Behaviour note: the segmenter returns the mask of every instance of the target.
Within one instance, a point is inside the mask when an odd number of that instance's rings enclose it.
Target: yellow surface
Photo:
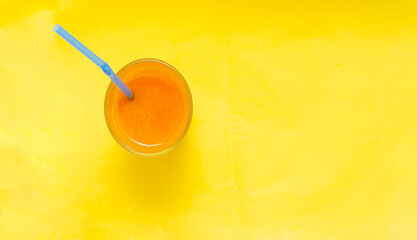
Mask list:
[[[417,239],[417,6],[415,1],[243,1],[162,2],[116,1],[104,5],[99,1],[28,1],[2,0],[0,20],[0,239],[332,239]],[[189,133],[176,150],[160,158],[139,158],[128,153],[113,140],[105,124],[103,109],[105,91],[109,81],[100,70],[52,32],[55,23],[60,24],[108,62],[116,71],[132,60],[148,57],[161,59],[175,65],[188,81],[194,100],[194,116]]]

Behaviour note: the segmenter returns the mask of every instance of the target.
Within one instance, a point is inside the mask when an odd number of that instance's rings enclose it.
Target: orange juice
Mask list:
[[[168,151],[174,147],[184,136],[188,129],[192,115],[192,100],[189,88],[186,82],[180,73],[170,65],[162,61],[154,59],[142,59],[130,63],[121,69],[117,74],[121,79],[134,94],[134,99],[129,99],[111,82],[108,87],[105,102],[105,115],[107,124],[110,131],[117,142],[131,152],[143,155],[157,155]]]

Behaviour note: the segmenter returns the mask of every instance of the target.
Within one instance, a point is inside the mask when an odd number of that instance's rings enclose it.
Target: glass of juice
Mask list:
[[[105,99],[105,116],[107,125],[114,139],[123,147],[134,154],[155,156],[165,153],[171,150],[179,143],[186,133],[191,122],[193,106],[191,94],[188,86],[182,75],[173,67],[167,63],[156,59],[141,59],[132,62],[123,67],[117,74],[120,78],[134,94],[133,99],[129,99],[111,82],[108,87]]]

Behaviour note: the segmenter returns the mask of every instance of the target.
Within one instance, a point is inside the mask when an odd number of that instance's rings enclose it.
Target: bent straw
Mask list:
[[[103,70],[103,71],[124,94],[129,98],[133,98],[133,93],[121,80],[113,71],[106,62],[105,62],[91,51],[64,29],[60,25],[56,24],[53,29],[60,36],[74,47],[98,66]]]

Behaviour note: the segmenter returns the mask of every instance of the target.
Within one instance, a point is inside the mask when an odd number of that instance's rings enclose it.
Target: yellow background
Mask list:
[[[415,1],[280,1],[115,1],[111,2],[75,0],[46,1],[0,0],[0,239],[342,239],[417,239],[417,7]],[[189,132],[177,149],[160,158],[143,158],[132,155],[116,144],[107,129],[104,117],[104,96],[109,80],[102,72],[51,30],[57,22],[101,57],[116,71],[132,60],[149,57],[164,60],[176,67],[187,80],[193,94],[194,114]]]

